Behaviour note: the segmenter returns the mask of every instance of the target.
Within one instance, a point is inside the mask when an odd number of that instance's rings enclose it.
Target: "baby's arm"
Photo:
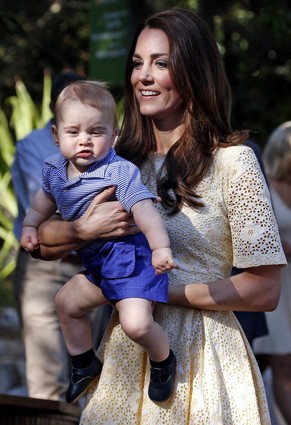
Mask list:
[[[56,210],[56,205],[54,201],[48,197],[41,188],[34,197],[32,201],[31,206],[23,222],[22,233],[20,243],[22,247],[30,251],[37,249],[39,245],[37,234],[37,230],[38,226],[49,218]]]
[[[151,198],[137,202],[132,208],[132,213],[136,224],[145,235],[152,251],[152,263],[158,275],[173,268],[178,268],[178,266],[174,260],[172,255],[172,251],[170,247],[170,241],[165,224],[157,209],[155,207]]]

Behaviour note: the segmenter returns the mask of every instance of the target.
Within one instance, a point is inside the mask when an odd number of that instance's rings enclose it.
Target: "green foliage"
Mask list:
[[[155,11],[178,6],[197,10],[214,31],[217,41],[224,56],[226,69],[234,94],[234,108],[233,123],[235,128],[248,128],[254,131],[254,137],[263,145],[270,132],[279,124],[290,118],[290,99],[291,71],[290,50],[291,28],[291,11],[288,0],[222,0],[218,1],[208,0],[129,0],[128,5],[135,16],[143,17]],[[0,3],[0,98],[8,98],[14,88],[15,79],[20,73],[34,100],[40,101],[42,89],[42,71],[48,67],[56,75],[66,69],[73,69],[88,74],[89,63],[88,42],[90,37],[89,0],[75,0],[43,0],[39,2],[27,0],[24,8],[21,0],[13,0]]]
[[[43,79],[43,70],[49,68],[53,75],[57,75],[66,69],[72,69],[87,74],[89,57],[88,50],[88,43],[90,34],[89,21],[89,0],[43,0],[39,1],[27,0],[24,4],[22,0],[6,1],[0,1],[0,100],[6,99],[14,93],[15,78],[20,76],[37,105],[41,102]]]
[[[24,137],[35,128],[41,127],[48,121],[51,116],[51,112],[49,107],[51,83],[51,78],[49,73],[45,73],[44,76],[43,96],[42,107],[38,108],[34,103],[26,88],[24,83],[20,80],[16,81],[15,88],[16,95],[8,98],[4,101],[4,106],[9,106],[8,111],[11,107],[11,116],[7,117],[7,113],[0,109],[0,282],[2,282],[10,276],[15,267],[15,258],[18,248],[18,242],[15,237],[13,231],[13,222],[17,214],[17,205],[12,186],[10,170],[13,161],[13,157],[15,149],[14,137],[11,133],[15,134],[17,140]]]
[[[201,9],[208,21],[212,23],[216,39],[220,46],[224,59],[226,70],[230,80],[234,95],[234,127],[239,128],[247,128],[253,131],[252,137],[260,143],[262,147],[272,130],[281,123],[290,119],[291,62],[290,58],[291,12],[286,1],[280,0],[276,2],[269,0],[243,0],[239,1],[225,1],[217,2],[214,7],[207,8],[208,1],[199,3],[205,6]]]
[[[18,245],[18,243],[13,234],[13,220],[17,212],[17,208],[16,201],[14,197],[11,182],[11,176],[9,170],[12,163],[14,150],[14,144],[12,136],[10,132],[7,119],[3,111],[0,110],[0,180],[0,281],[1,281],[11,274],[15,266],[15,255]]]
[[[14,149],[14,145],[12,136],[10,132],[6,116],[2,110],[0,108],[0,164],[1,170],[10,165],[12,161],[13,157]]]
[[[44,76],[43,97],[41,111],[33,101],[22,80],[17,80],[15,86],[16,96],[10,97],[3,103],[10,106],[12,110],[10,125],[14,130],[17,141],[21,139],[31,132],[32,129],[39,128],[43,126],[47,122],[51,115],[51,112],[49,107],[51,83],[51,78],[49,73],[45,72]]]

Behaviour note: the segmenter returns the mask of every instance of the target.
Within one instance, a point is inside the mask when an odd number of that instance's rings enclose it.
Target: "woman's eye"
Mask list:
[[[162,61],[160,60],[156,62],[156,65],[160,68],[168,68],[168,63],[166,61]]]
[[[137,68],[142,66],[142,62],[138,60],[134,60],[132,63],[132,68]]]

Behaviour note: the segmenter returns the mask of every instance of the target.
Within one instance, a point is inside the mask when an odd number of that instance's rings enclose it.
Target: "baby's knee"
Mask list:
[[[61,288],[57,293],[55,297],[55,304],[57,313],[60,315],[66,310],[66,303],[65,301],[66,299],[63,288]]]
[[[121,321],[121,325],[123,330],[129,338],[135,342],[140,343],[142,343],[145,337],[147,336],[151,329],[152,324],[152,320],[149,319],[141,321],[143,320],[138,321],[138,322],[126,319],[126,320]]]
[[[61,288],[57,293],[55,296],[55,303],[57,311],[62,308],[62,307],[64,300],[63,292],[63,288]]]
[[[58,292],[55,297],[55,305],[58,316],[62,319],[73,317],[77,316],[77,310],[78,310],[73,299],[69,296],[67,288],[64,285]]]

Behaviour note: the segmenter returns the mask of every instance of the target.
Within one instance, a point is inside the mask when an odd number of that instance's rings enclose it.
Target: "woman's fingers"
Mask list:
[[[90,239],[94,236],[98,238],[102,238],[106,239],[129,235],[137,233],[138,229],[134,224],[132,216],[128,213],[118,201],[111,201],[115,193],[116,187],[109,187],[96,196],[95,197],[84,214],[81,219],[83,224],[82,225],[83,230]]]
[[[85,218],[91,214],[97,206],[108,202],[110,198],[114,195],[116,188],[113,186],[106,189],[97,195],[96,195],[84,214],[84,216]]]

